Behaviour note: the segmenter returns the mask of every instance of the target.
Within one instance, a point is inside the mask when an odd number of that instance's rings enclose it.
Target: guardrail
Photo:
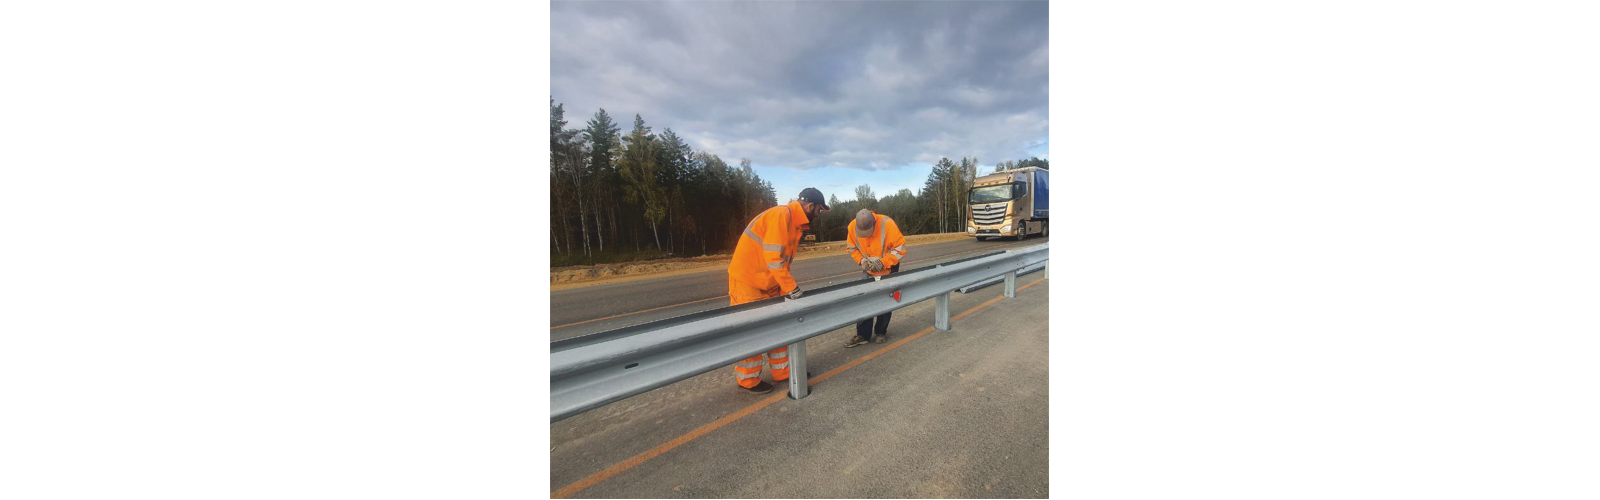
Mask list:
[[[988,287],[1004,280],[1005,276],[997,276],[957,289],[957,291],[964,294]],[[1045,262],[1028,266],[1016,271],[1014,276],[1019,277],[1031,273],[1047,269],[1048,261]],[[1014,279],[1010,286],[1015,286]]]
[[[789,345],[790,396],[798,400],[808,395],[805,340],[872,317],[930,299],[935,300],[935,328],[950,330],[950,296],[956,289],[1004,276],[1006,297],[1015,297],[1016,273],[1033,265],[1043,265],[1048,278],[1048,243],[964,259],[897,273],[881,280],[864,279],[808,291],[800,300],[777,298],[727,307],[569,339],[551,344],[551,402],[552,422],[729,365],[757,353]]]

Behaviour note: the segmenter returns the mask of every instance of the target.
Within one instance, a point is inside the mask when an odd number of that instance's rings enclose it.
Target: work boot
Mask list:
[[[773,391],[773,385],[764,381],[760,381],[756,386],[747,388],[740,386],[741,388],[746,390],[753,394],[764,394]]]
[[[869,343],[866,339],[864,339],[859,335],[855,335],[848,341],[844,347],[851,348],[862,345]]]
[[[873,343],[878,344],[883,344],[887,342],[888,333],[884,333],[878,335],[873,338]]]

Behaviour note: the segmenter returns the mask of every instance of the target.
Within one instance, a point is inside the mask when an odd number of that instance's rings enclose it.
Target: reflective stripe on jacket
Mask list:
[[[902,260],[906,253],[905,238],[892,219],[883,214],[873,214],[875,219],[873,235],[864,239],[859,239],[856,234],[854,224],[847,230],[847,246],[851,257],[858,265],[864,260],[880,260],[883,264],[883,270],[876,272],[867,272],[871,275],[882,276],[889,274],[891,268]]]
[[[789,270],[802,233],[802,227],[810,222],[797,200],[784,205],[771,208],[756,216],[748,225],[740,236],[728,269],[730,279],[760,290],[786,294],[792,292],[797,285]]]

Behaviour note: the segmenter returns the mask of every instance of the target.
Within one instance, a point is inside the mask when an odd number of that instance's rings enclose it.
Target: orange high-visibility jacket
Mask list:
[[[754,218],[740,236],[728,270],[730,279],[770,293],[780,291],[784,294],[792,292],[798,285],[789,270],[802,234],[802,229],[809,221],[798,201],[792,201],[786,205],[770,208]]]
[[[850,255],[858,265],[864,260],[879,260],[884,264],[881,271],[867,273],[876,276],[883,276],[889,274],[891,268],[902,260],[906,253],[905,238],[892,219],[885,215],[874,213],[874,231],[871,236],[863,239],[857,237],[854,221],[849,226],[847,239]]]

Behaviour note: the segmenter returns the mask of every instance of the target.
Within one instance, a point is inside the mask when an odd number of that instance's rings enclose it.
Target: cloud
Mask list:
[[[978,156],[985,163],[1025,157],[1048,138],[1048,18],[1046,2],[556,2],[552,6],[552,94],[557,103],[565,103],[570,127],[579,127],[597,110],[604,107],[627,131],[636,112],[657,132],[669,127],[692,145],[731,160],[747,156],[756,165],[804,169],[838,167],[872,170],[936,161],[940,157]]]

